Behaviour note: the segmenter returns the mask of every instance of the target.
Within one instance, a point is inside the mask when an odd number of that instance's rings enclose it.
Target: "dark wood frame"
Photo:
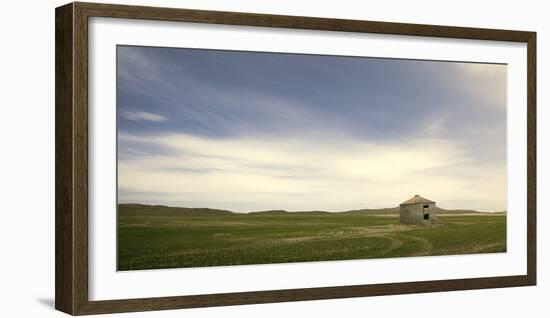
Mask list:
[[[233,305],[400,294],[534,285],[536,281],[536,32],[441,26],[289,16],[194,10],[75,2],[56,9],[56,58],[56,84],[55,88],[56,102],[56,153],[56,211],[55,224],[56,228],[55,309],[75,315]],[[527,275],[397,283],[247,292],[151,298],[92,301],[88,299],[88,17],[105,17],[221,24],[371,33],[521,42],[527,43],[527,108],[528,114],[527,153]]]

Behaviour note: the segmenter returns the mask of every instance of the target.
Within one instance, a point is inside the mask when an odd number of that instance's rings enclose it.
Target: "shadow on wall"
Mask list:
[[[55,309],[55,300],[52,298],[37,298],[36,301],[46,307],[48,307],[51,309]]]

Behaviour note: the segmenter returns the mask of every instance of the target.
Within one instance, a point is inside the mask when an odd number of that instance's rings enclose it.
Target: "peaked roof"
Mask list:
[[[415,195],[415,196],[408,200],[402,203],[401,204],[401,205],[414,204],[420,204],[427,203],[425,204],[431,203],[435,203],[435,202],[422,197],[418,195]]]

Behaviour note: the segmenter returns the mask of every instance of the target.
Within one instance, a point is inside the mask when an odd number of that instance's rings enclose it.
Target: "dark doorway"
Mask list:
[[[424,220],[429,220],[429,214],[424,214]]]

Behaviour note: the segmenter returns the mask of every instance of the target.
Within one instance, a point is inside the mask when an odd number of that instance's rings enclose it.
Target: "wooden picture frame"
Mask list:
[[[456,27],[290,16],[133,6],[74,2],[56,9],[56,92],[56,202],[56,237],[55,306],[57,310],[76,315],[234,305],[385,295],[536,285],[536,32]],[[110,17],[115,18],[172,21],[278,28],[303,29],[432,37],[520,42],[527,44],[527,207],[527,274],[523,275],[380,284],[261,291],[134,299],[117,299],[101,301],[90,301],[88,295],[89,278],[88,273],[88,84],[88,21],[89,17]]]

